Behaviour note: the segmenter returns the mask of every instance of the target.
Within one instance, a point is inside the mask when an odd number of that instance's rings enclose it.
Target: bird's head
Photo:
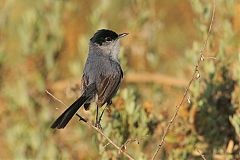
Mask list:
[[[120,46],[119,39],[128,35],[128,33],[117,34],[117,33],[111,30],[105,29],[101,29],[96,32],[90,40],[94,45],[100,49],[106,54],[111,54],[113,56],[118,56],[116,55],[120,52],[119,51]]]

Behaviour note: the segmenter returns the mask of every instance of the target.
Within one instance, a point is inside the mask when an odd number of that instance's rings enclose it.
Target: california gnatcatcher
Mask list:
[[[129,34],[127,33],[118,34],[113,31],[105,29],[100,29],[102,30],[98,30],[90,40],[89,45],[89,51],[87,60],[84,69],[81,83],[83,92],[81,96],[68,108],[58,117],[52,125],[51,128],[55,128],[59,129],[64,128],[77,111],[83,105],[86,110],[88,109],[91,102],[96,101],[97,106],[96,121],[96,126],[100,128],[100,122],[102,114],[98,119],[98,113],[99,107],[101,107],[105,104],[109,105],[112,103],[112,99],[118,90],[123,76],[123,72],[120,65],[119,61],[118,56],[120,49],[120,44],[119,39]]]

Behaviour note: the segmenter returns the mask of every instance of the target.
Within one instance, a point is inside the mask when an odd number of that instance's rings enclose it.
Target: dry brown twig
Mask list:
[[[186,88],[183,96],[180,102],[176,107],[176,110],[168,124],[164,131],[161,141],[153,155],[151,159],[153,160],[155,159],[163,144],[165,140],[165,138],[169,130],[169,129],[172,125],[178,114],[180,108],[183,104],[184,100],[187,98],[190,87],[192,85],[193,81],[199,79],[200,77],[199,69],[200,63],[206,59],[217,59],[214,57],[205,57],[203,53],[206,49],[207,44],[208,42],[212,27],[215,15],[215,0],[213,0],[213,6],[211,19],[210,24],[209,26],[206,40],[205,40],[202,48],[200,51],[200,55],[198,59],[197,63],[195,66],[194,71],[190,80]],[[205,158],[204,155],[203,157]]]
[[[110,144],[114,147],[121,153],[126,157],[131,160],[134,160],[134,158],[128,153],[116,144],[108,137],[98,128],[94,126],[94,125],[90,123],[78,114],[75,115],[79,118],[79,121],[82,121],[97,132],[98,133],[104,137],[108,142]],[[47,90],[45,90],[45,92],[57,101],[62,104],[66,107],[67,107],[67,105],[59,99],[52,94]]]
[[[140,138],[131,138],[127,139],[123,145],[121,147],[122,150],[127,150],[127,145],[134,142],[137,142],[137,144],[140,144],[140,141],[144,139],[145,138],[147,138],[145,137],[149,135],[146,135]]]
[[[138,144],[140,143],[138,139],[136,138],[132,139],[125,140],[127,141],[120,147],[124,150],[128,149],[127,148],[127,145],[130,143],[132,143],[136,141]]]
[[[197,151],[200,155],[203,160],[206,160],[205,156],[201,153],[199,149],[197,149]]]

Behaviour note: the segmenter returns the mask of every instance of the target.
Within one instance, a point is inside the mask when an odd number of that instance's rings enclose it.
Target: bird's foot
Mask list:
[[[102,125],[101,127],[100,121],[97,121],[94,126],[99,129],[102,130]]]

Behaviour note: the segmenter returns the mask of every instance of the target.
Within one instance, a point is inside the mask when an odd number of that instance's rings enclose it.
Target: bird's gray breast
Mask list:
[[[88,77],[89,83],[89,84],[94,83],[98,83],[100,76],[105,76],[110,75],[114,76],[122,74],[120,73],[121,68],[119,68],[120,66],[118,62],[114,60],[109,56],[102,55],[97,53],[92,53],[90,54],[89,54],[86,62],[84,70],[84,74]]]

